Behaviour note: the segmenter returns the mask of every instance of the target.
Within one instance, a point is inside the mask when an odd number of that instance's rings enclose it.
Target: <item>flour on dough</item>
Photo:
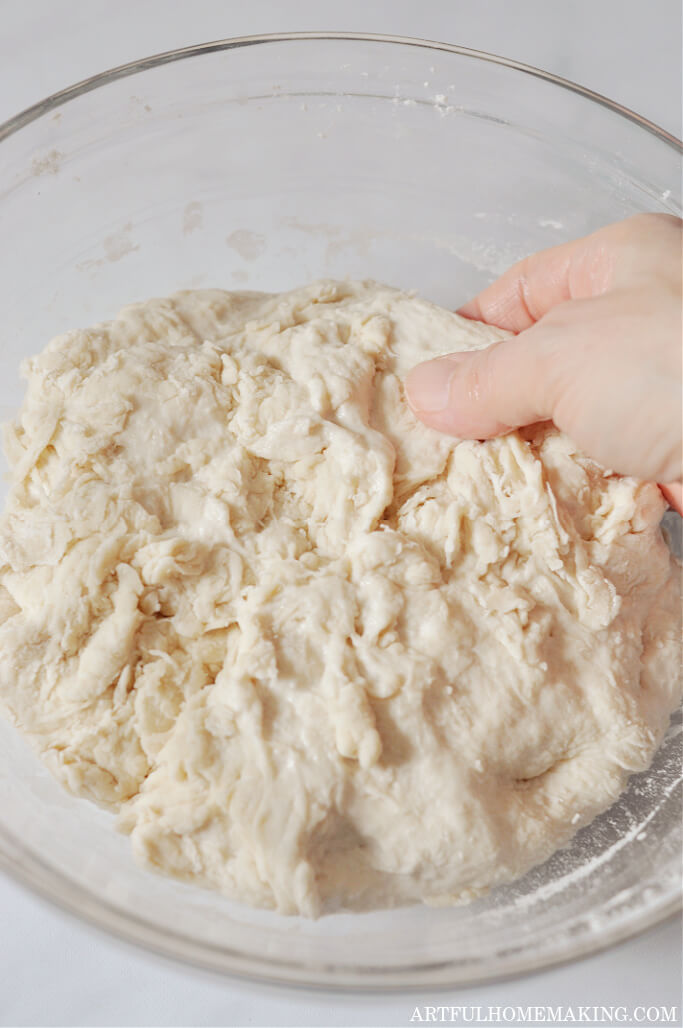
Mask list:
[[[195,290],[129,307],[110,323],[61,335],[23,368],[29,387],[20,415],[5,435],[13,482],[0,531],[0,702],[55,775],[73,792],[112,808],[142,863],[254,905],[308,915],[418,901],[443,905],[476,896],[541,862],[619,795],[629,774],[648,767],[680,694],[678,571],[658,529],[664,504],[656,487],[606,473],[554,429],[542,427],[487,442],[457,442],[421,426],[404,403],[402,380],[412,365],[428,356],[486,346],[504,334],[375,282],[321,282],[281,295]]]

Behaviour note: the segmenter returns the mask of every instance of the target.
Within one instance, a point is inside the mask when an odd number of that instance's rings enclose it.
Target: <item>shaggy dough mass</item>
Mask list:
[[[543,860],[618,796],[629,773],[648,767],[680,692],[678,574],[658,527],[664,504],[656,487],[607,474],[554,429],[538,428],[484,443],[456,442],[419,425],[404,402],[400,382],[411,365],[430,355],[485,346],[504,334],[377,283],[322,282],[282,295],[197,290],[126,308],[114,322],[60,336],[24,367],[29,389],[20,415],[5,436],[13,483],[0,531],[0,700],[50,768],[71,791],[113,808],[142,862],[256,905],[313,916],[338,908],[368,908],[417,900],[439,905],[475,896]]]

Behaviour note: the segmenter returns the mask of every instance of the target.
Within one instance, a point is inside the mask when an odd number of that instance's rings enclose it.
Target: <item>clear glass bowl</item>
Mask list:
[[[60,331],[110,317],[126,302],[196,286],[280,290],[320,276],[368,276],[411,289],[453,308],[517,258],[640,210],[680,211],[680,152],[674,138],[603,98],[531,68],[447,45],[389,38],[311,34],[231,40],[164,54],[96,76],[39,104],[0,127],[0,263],[3,298],[0,417],[14,414],[22,396],[18,363]],[[521,881],[469,906],[451,909],[410,908],[376,914],[332,916],[313,923],[257,912],[137,869],[109,814],[68,795],[49,777],[10,725],[0,719],[0,867],[68,910],[131,941],[206,968],[280,982],[359,987],[408,987],[475,982],[534,969],[591,952],[653,924],[676,910],[680,897],[680,731],[673,727],[649,773],[635,777],[616,807],[579,833],[571,845]]]

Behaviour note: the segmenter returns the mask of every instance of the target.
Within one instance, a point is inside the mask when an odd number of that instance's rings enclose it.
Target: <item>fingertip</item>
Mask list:
[[[418,416],[437,414],[444,411],[449,405],[452,380],[455,370],[467,358],[467,354],[457,353],[440,357],[420,363],[409,372],[405,381],[405,394],[410,407]]]
[[[404,384],[406,399],[415,416],[424,424],[438,431],[464,439],[487,439],[511,430],[509,426],[502,424],[479,395],[477,366],[481,361],[481,354],[462,352],[447,355],[419,364],[408,373]]]
[[[668,502],[671,508],[676,511],[679,515],[683,515],[683,484],[679,483],[659,484],[660,490]]]
[[[455,313],[469,320],[484,320],[482,311],[477,298],[477,296],[457,309]]]

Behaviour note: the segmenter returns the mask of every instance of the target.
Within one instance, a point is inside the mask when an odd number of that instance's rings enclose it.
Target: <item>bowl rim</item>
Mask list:
[[[142,919],[123,915],[102,897],[96,899],[78,883],[52,868],[0,829],[0,838],[9,842],[9,854],[0,844],[0,871],[21,887],[81,923],[180,965],[234,979],[271,986],[335,992],[353,987],[363,993],[414,993],[507,980],[540,972],[585,958],[639,935],[675,916],[683,904],[679,889],[660,897],[658,902],[628,923],[621,921],[589,939],[575,937],[558,950],[550,947],[541,958],[523,953],[508,960],[501,970],[462,968],[450,961],[395,969],[375,968],[368,974],[350,964],[347,968],[310,967],[261,957],[257,967],[251,957],[221,948],[219,958],[215,946],[205,947],[175,933],[165,935]],[[259,34],[225,38],[165,51],[109,68],[55,92],[0,123],[0,143],[34,121],[77,98],[120,79],[189,58],[263,44],[308,41],[354,41],[413,47],[444,52],[484,63],[490,63],[545,81],[602,107],[646,131],[679,155],[683,153],[683,143],[676,136],[629,108],[575,82],[539,68],[497,54],[435,40],[396,35],[337,31],[309,31]],[[61,887],[59,893],[51,884],[56,875]]]
[[[531,976],[586,959],[642,935],[677,916],[683,907],[683,895],[677,888],[664,894],[649,908],[641,909],[633,921],[620,920],[587,939],[583,934],[571,935],[561,946],[549,946],[541,958],[528,952],[506,954],[502,965],[492,971],[484,966],[476,967],[446,959],[427,964],[418,963],[394,968],[381,966],[366,969],[352,963],[335,968],[326,963],[310,966],[293,959],[272,958],[263,953],[257,958],[234,949],[189,939],[179,931],[162,931],[139,916],[123,913],[104,897],[95,897],[78,882],[48,866],[40,857],[24,848],[21,842],[10,841],[18,860],[14,865],[0,848],[0,870],[28,894],[48,903],[51,908],[111,939],[155,955],[178,966],[189,967],[220,978],[275,988],[322,993],[348,993],[349,988],[366,995],[409,994],[434,995],[433,991],[498,983]],[[59,892],[52,886],[55,878],[61,883]]]
[[[632,122],[679,153],[683,155],[683,142],[674,135],[628,107],[573,81],[529,64],[485,51],[430,39],[398,35],[337,31],[303,31],[303,32],[269,33],[230,37],[165,51],[118,65],[79,81],[52,94],[24,109],[0,124],[0,142],[33,121],[70,101],[107,84],[156,67],[198,56],[251,46],[294,41],[350,41],[373,42],[441,51],[487,63],[492,63],[537,78],[574,93]]]

